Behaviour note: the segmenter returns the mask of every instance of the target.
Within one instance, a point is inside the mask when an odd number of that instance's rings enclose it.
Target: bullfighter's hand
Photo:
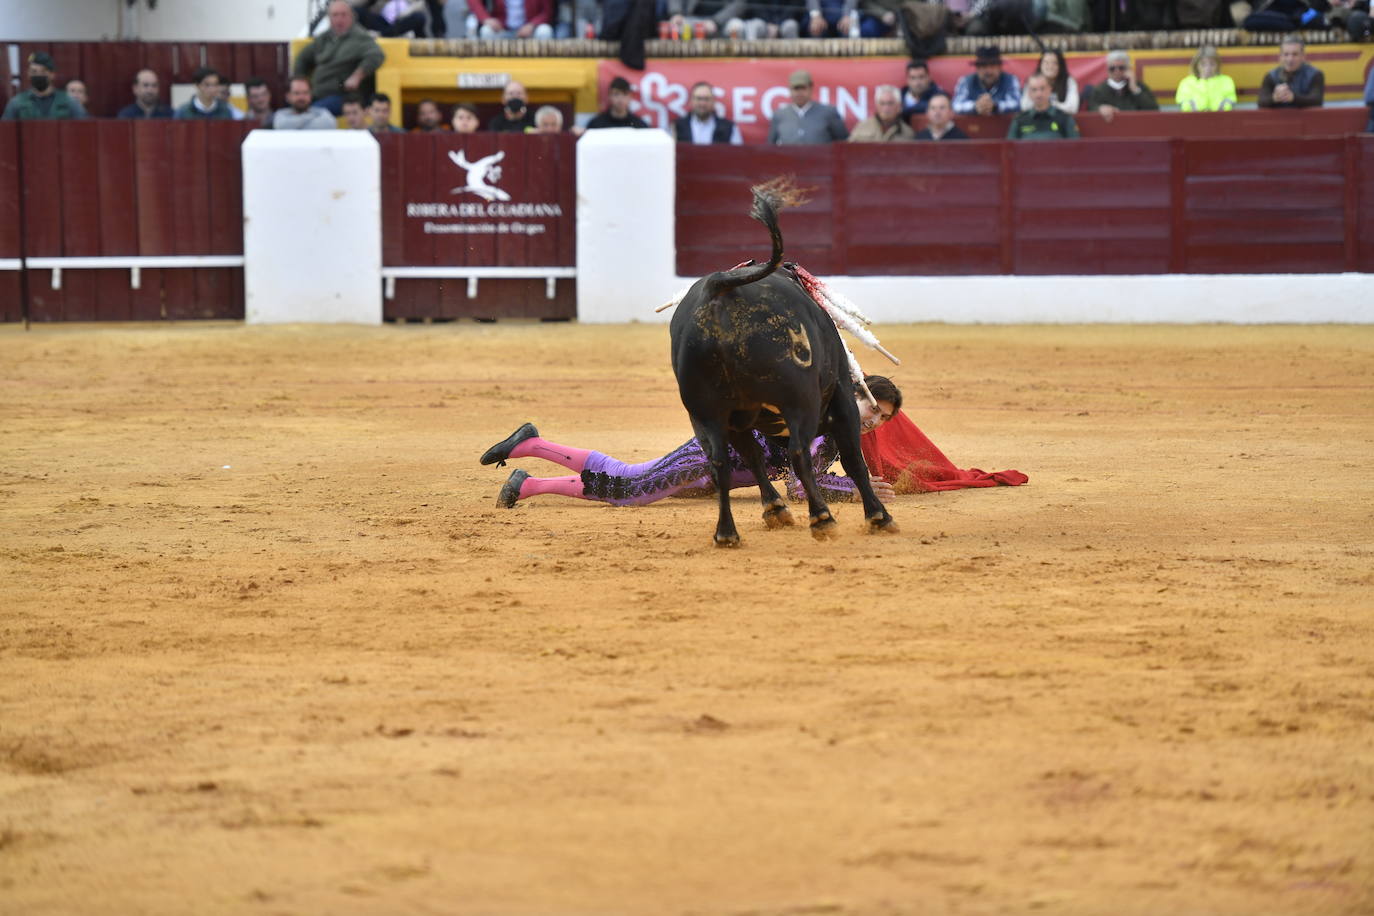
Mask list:
[[[870,480],[876,496],[882,501],[888,500],[894,497],[895,495],[892,485],[881,477],[871,477]]]

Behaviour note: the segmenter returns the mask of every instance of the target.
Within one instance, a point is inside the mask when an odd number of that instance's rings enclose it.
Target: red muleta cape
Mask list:
[[[936,447],[902,411],[898,410],[892,418],[874,431],[861,437],[863,454],[871,474],[882,478],[891,483],[897,494],[951,490],[1002,485],[1019,486],[1029,481],[1027,475],[1015,470],[988,472],[977,469],[959,469]]]

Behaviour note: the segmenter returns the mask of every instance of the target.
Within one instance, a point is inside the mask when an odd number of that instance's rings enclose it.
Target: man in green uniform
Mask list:
[[[1007,138],[1018,140],[1054,140],[1079,138],[1079,133],[1072,115],[1052,106],[1052,91],[1048,80],[1043,74],[1034,74],[1027,80],[1026,91],[1032,103],[1031,108],[1018,114],[1011,122]]]
[[[0,119],[9,120],[65,119],[87,118],[88,114],[82,104],[63,91],[56,89],[54,77],[56,70],[54,59],[48,53],[39,51],[29,55],[28,70],[30,88],[19,93],[8,102]]]

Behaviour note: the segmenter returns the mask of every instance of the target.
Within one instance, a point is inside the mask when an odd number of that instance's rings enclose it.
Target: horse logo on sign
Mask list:
[[[470,163],[466,158],[464,151],[449,151],[448,156],[458,166],[466,171],[466,186],[452,188],[450,193],[455,194],[471,192],[489,202],[496,201],[507,201],[511,199],[509,194],[495,185],[501,178],[502,170],[496,163],[504,158],[504,150]]]

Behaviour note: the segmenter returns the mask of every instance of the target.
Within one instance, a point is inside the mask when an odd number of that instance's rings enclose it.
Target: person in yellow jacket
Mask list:
[[[1215,47],[1208,45],[1199,48],[1191,63],[1191,74],[1183,79],[1176,90],[1175,101],[1181,111],[1195,112],[1229,111],[1235,109],[1237,98],[1236,87],[1231,77],[1222,74],[1219,56]]]

